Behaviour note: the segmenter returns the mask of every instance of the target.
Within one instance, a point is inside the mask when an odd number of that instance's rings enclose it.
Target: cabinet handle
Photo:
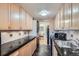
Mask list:
[[[11,29],[10,25],[8,28],[9,29]]]

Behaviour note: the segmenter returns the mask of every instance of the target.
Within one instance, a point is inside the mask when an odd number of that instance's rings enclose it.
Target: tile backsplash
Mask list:
[[[67,39],[71,39],[76,40],[74,39],[79,39],[79,31],[68,31],[67,34]]]
[[[23,37],[28,36],[27,31],[26,33],[23,31],[19,31],[17,32],[1,32],[1,44],[2,44],[12,41],[19,39]]]
[[[68,31],[64,30],[66,31],[57,31],[59,32],[63,32],[67,34],[67,40],[74,39],[72,40],[79,39],[79,30],[66,30]]]

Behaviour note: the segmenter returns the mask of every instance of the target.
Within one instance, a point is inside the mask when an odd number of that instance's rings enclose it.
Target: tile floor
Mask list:
[[[47,40],[43,38],[41,40],[40,38],[39,45],[39,46],[35,52],[33,56],[51,56],[51,53],[50,46],[47,45]]]

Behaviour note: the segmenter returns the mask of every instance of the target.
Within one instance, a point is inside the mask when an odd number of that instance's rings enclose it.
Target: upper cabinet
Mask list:
[[[60,29],[64,29],[64,8],[61,8],[60,13]]]
[[[79,3],[73,3],[72,6],[72,29],[79,29]]]
[[[9,10],[10,12],[9,7],[10,7],[9,4],[0,4],[0,30],[8,30],[9,28],[10,22],[9,15],[10,13]]]
[[[23,8],[18,5],[14,4],[0,4],[0,30],[32,30],[32,18]]]
[[[63,9],[62,7],[59,11],[59,15],[58,22],[58,28],[59,30],[64,29],[64,25],[63,14]]]
[[[70,29],[71,25],[71,4],[65,4],[64,9],[64,29]]]
[[[21,8],[18,8],[20,7],[14,4],[10,4],[10,17],[11,15],[10,20],[11,28],[9,29],[14,30],[19,30],[20,28],[19,20],[20,21],[19,19],[20,17],[19,13],[20,15],[19,10]]]
[[[55,23],[54,25],[55,19],[51,19],[53,20],[49,20],[49,28],[50,30],[54,30],[55,28]]]
[[[26,19],[27,21],[26,17],[27,18],[25,10],[22,8],[20,8],[20,29],[22,30],[26,30],[27,28],[26,24],[27,25]]]
[[[28,14],[25,15],[27,16],[26,19],[27,24],[26,27],[27,25],[27,30],[32,30],[32,17]]]
[[[55,18],[55,30],[59,29],[59,12]]]
[[[71,30],[69,29],[74,30],[79,30],[79,3],[71,3],[73,4],[69,3],[70,4],[67,3],[62,6],[65,6],[61,8],[57,15],[56,14],[54,25],[55,23],[55,30],[64,30],[62,29],[67,30]]]
[[[63,14],[64,11],[63,10],[65,9],[61,8],[57,14],[55,18],[54,25],[55,23],[54,28],[55,26],[55,30],[60,30],[64,29],[64,21],[63,16],[64,12]]]

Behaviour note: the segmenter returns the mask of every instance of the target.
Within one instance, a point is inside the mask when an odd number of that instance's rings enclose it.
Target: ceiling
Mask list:
[[[20,3],[19,5],[23,7],[26,11],[32,15],[35,19],[42,20],[52,19],[57,13],[60,8],[61,8],[62,4],[63,3]],[[51,13],[45,16],[38,15],[40,14],[38,13],[42,10],[46,10],[50,12]]]

